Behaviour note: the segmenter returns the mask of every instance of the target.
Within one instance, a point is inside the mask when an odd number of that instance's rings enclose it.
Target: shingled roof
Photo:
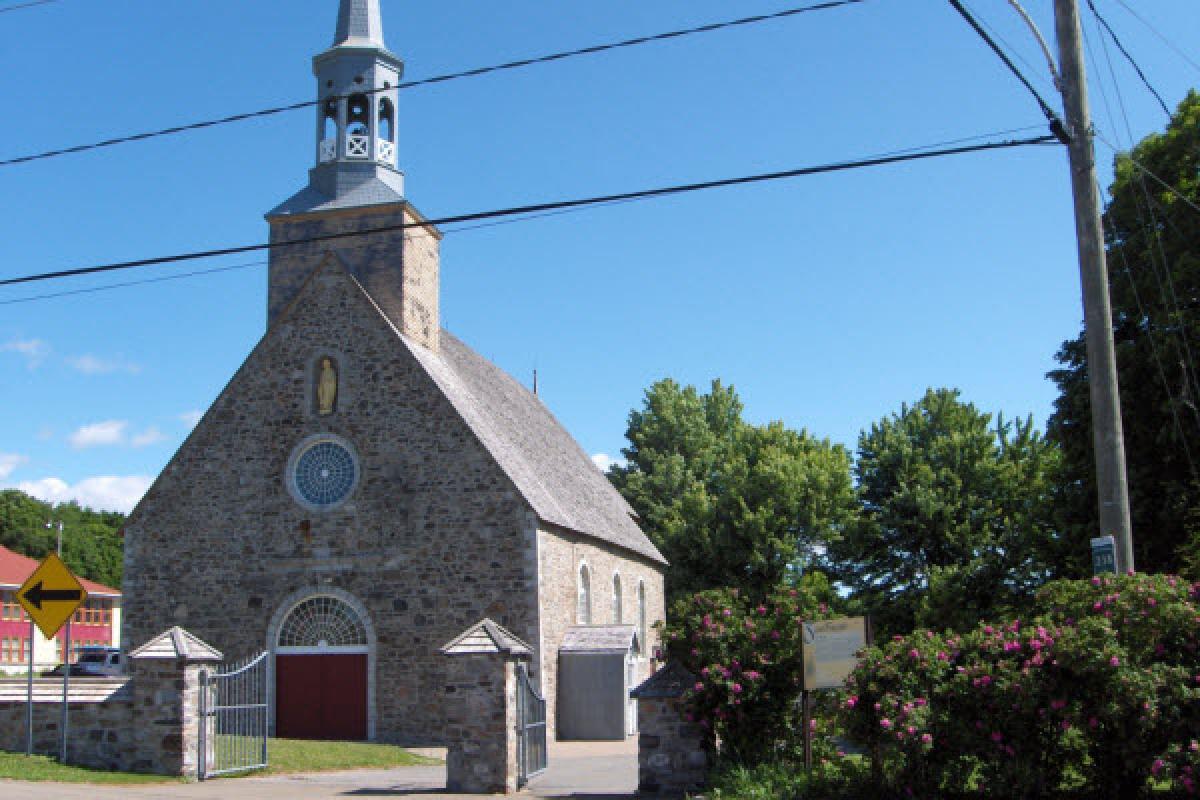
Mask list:
[[[492,456],[503,469],[541,520],[618,546],[662,564],[668,563],[633,520],[633,510],[540,400],[521,384],[445,330],[441,331],[440,348],[436,353],[399,335]]]

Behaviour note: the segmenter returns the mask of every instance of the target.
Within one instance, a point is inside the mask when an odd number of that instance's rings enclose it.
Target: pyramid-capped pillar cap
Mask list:
[[[489,619],[484,618],[453,639],[440,649],[441,654],[450,656],[459,655],[500,654],[514,658],[524,659],[532,656],[532,649],[512,633]]]
[[[129,657],[136,660],[140,659],[183,660],[191,662],[211,662],[223,660],[223,654],[194,635],[180,627],[176,626],[154,637],[144,644],[129,653]]]
[[[385,49],[379,0],[340,0],[334,46],[347,45],[372,45]]]

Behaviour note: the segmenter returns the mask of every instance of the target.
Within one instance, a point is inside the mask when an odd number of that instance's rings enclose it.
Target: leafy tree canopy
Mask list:
[[[847,451],[842,447],[786,427],[780,422],[754,426],[742,419],[743,406],[735,390],[714,380],[707,395],[668,379],[653,384],[646,392],[643,407],[630,413],[627,434],[629,447],[622,451],[628,463],[612,467],[608,475],[639,515],[644,529],[672,566],[667,575],[668,599],[712,588],[737,588],[758,597],[782,585],[793,570],[809,560],[814,547],[837,537],[855,511]]]
[[[964,627],[1021,601],[1052,574],[1061,544],[1051,523],[1054,478],[1059,458],[1057,449],[1033,429],[1032,418],[1007,423],[960,401],[957,389],[928,390],[919,402],[877,422],[860,435],[855,468],[862,515],[831,548],[830,557],[839,577],[884,630],[909,630],[917,620],[932,627]]]
[[[1195,206],[1200,205],[1200,95],[1193,91],[1184,99],[1164,133],[1147,136],[1128,154],[1118,155],[1110,204],[1104,219],[1136,563],[1140,571],[1200,570],[1200,372],[1200,215]],[[1099,534],[1085,342],[1082,335],[1063,344],[1056,358],[1063,367],[1049,374],[1060,391],[1046,434],[1063,449],[1063,519],[1076,551],[1085,554],[1088,539]],[[1160,184],[1150,173],[1174,187],[1182,197]]]
[[[47,521],[63,521],[63,560],[77,575],[114,587],[121,587],[123,552],[120,530],[126,517],[118,512],[99,512],[84,508],[73,502],[53,505],[38,500],[16,489],[0,490],[0,545],[19,553],[39,560],[56,549],[57,530],[46,528]]]

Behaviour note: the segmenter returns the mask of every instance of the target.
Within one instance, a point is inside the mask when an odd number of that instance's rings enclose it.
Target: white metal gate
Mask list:
[[[265,767],[268,762],[267,742],[268,724],[267,663],[268,653],[264,651],[256,657],[214,673],[204,670],[200,674],[199,737],[198,779],[202,780],[219,775]]]

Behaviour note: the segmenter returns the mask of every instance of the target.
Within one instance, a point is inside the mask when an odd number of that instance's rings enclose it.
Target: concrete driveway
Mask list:
[[[172,783],[148,786],[107,786],[87,784],[58,784],[39,782],[0,781],[0,800],[322,800],[361,797],[414,797],[432,800],[468,800],[480,795],[448,794],[445,790],[445,771],[443,766],[419,766],[404,768],[221,779],[200,783]],[[637,738],[621,742],[587,742],[551,743],[549,769],[533,780],[521,796],[532,798],[594,800],[628,800],[635,797],[637,778]]]

